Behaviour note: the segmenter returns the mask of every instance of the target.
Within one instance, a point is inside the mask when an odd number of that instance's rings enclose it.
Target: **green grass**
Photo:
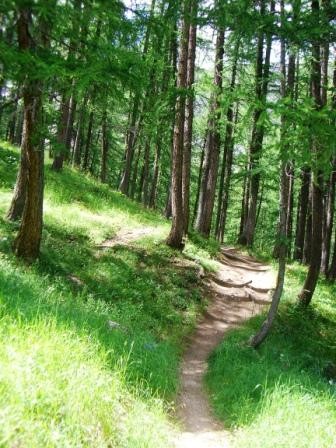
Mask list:
[[[199,314],[206,304],[193,260],[210,270],[215,270],[218,245],[215,241],[207,241],[194,234],[189,237],[183,256],[169,249],[163,242],[170,225],[158,214],[142,207],[94,180],[68,168],[59,174],[53,173],[46,163],[45,223],[40,261],[29,267],[16,260],[10,249],[18,227],[0,217],[0,447],[106,447],[165,448],[171,446],[172,423],[169,417],[178,386],[178,372],[183,339],[192,329]],[[288,267],[285,295],[278,320],[270,336],[260,350],[252,351],[245,342],[259,327],[263,317],[252,319],[241,329],[233,331],[212,355],[206,381],[215,411],[228,427],[234,429],[232,447],[237,448],[249,447],[330,448],[336,446],[336,386],[325,377],[325,368],[336,361],[336,287],[321,281],[311,309],[303,313],[293,305],[305,275],[305,269],[293,263]],[[3,143],[0,147],[0,216],[4,216],[11,198],[19,159],[17,149]],[[129,229],[148,225],[155,230],[152,236],[132,243],[129,247],[118,245],[109,249],[99,249],[100,243],[123,229]],[[111,329],[111,321],[120,325]]]
[[[171,250],[162,242],[170,225],[156,213],[145,209],[92,179],[68,168],[59,174],[54,174],[46,164],[45,223],[40,261],[29,267],[16,260],[10,249],[18,227],[1,218],[0,223],[0,446],[55,447],[170,447],[171,427],[169,416],[178,386],[178,371],[182,347],[181,341],[192,329],[205,301],[199,284],[197,267],[178,253]],[[18,151],[8,145],[0,144],[0,213],[3,217],[10,201],[18,164]],[[119,245],[109,249],[100,249],[99,244],[106,238],[111,238],[121,229],[130,229],[144,225],[156,228],[153,237],[134,242],[128,247]],[[198,241],[188,243],[189,257],[211,265],[211,255]],[[111,321],[118,324],[118,328],[111,328]]]
[[[331,448],[336,446],[336,380],[326,376],[326,367],[336,362],[336,310],[335,301],[336,287],[320,281],[311,309],[304,311],[296,308],[295,301],[305,276],[305,268],[294,264],[288,266],[285,292],[278,319],[270,335],[257,352],[247,346],[248,339],[259,327],[264,317],[260,316],[251,320],[241,329],[232,331],[211,357],[206,380],[215,412],[228,428],[235,429],[232,447],[237,448],[249,447],[318,448]]]

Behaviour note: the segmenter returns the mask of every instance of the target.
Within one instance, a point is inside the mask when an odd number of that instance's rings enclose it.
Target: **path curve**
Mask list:
[[[212,414],[203,385],[203,377],[207,368],[207,360],[210,354],[223,338],[226,332],[240,325],[246,320],[261,312],[265,304],[270,302],[269,291],[275,286],[275,277],[269,266],[262,264],[252,257],[241,254],[234,248],[223,248],[219,260],[219,270],[209,279],[209,287],[212,294],[212,300],[203,318],[197,325],[195,331],[189,340],[181,368],[181,388],[177,404],[177,416],[181,422],[182,429],[175,439],[174,444],[176,448],[225,448],[229,447],[230,434]]]

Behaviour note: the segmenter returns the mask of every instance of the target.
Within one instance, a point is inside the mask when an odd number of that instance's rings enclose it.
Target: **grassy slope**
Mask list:
[[[168,230],[168,224],[157,214],[146,210],[96,182],[68,168],[62,174],[53,174],[47,166],[46,175],[45,223],[41,260],[30,268],[16,262],[11,252],[11,245],[17,226],[0,219],[0,446],[59,447],[167,447],[170,429],[167,417],[172,399],[178,386],[177,376],[182,337],[192,328],[197,314],[203,305],[195,268],[183,262],[171,263],[180,256],[160,242]],[[10,200],[18,163],[18,152],[3,143],[0,148],[0,216],[4,215]],[[159,236],[135,243],[129,248],[120,246],[99,252],[97,245],[107,237],[111,238],[120,228],[130,228],[143,225],[155,226]],[[207,263],[208,253],[195,245],[189,243],[188,254]],[[110,330],[108,321],[118,322],[122,327]],[[78,279],[77,283],[70,280],[69,275]]]
[[[296,309],[295,300],[305,277],[305,269],[297,264],[288,265],[286,284],[280,316],[270,336],[258,351],[254,351],[247,347],[246,342],[259,327],[263,317],[252,319],[243,329],[232,331],[211,357],[209,371],[206,379],[215,411],[228,427],[236,429],[233,444],[234,448],[257,447],[268,448],[336,448],[336,378],[332,379],[326,375],[326,367],[331,363],[336,363],[336,308],[335,303],[336,287],[321,281],[315,295],[312,308],[304,312]]]
[[[17,227],[0,219],[0,446],[59,447],[68,446],[168,447],[170,428],[167,416],[172,398],[178,386],[177,373],[182,338],[191,328],[202,305],[195,269],[171,264],[177,255],[160,242],[168,229],[167,223],[156,214],[145,210],[105,187],[69,169],[56,176],[47,169],[44,240],[41,261],[30,268],[18,263],[11,254],[10,246]],[[336,314],[334,302],[336,288],[321,283],[311,311],[304,317],[292,305],[304,276],[303,268],[293,265],[288,270],[285,301],[275,330],[260,351],[254,353],[243,344],[258,327],[262,319],[255,318],[243,329],[232,332],[212,356],[207,380],[216,414],[235,430],[234,447],[333,447],[336,436],[335,386],[329,384],[323,374],[324,367],[336,358]],[[0,150],[0,217],[7,210],[18,162],[18,153],[2,143]],[[105,238],[111,238],[121,227],[156,226],[159,236],[132,244],[132,248],[118,247],[102,252],[96,246]],[[194,244],[188,244],[186,253],[211,268],[209,253],[217,249],[194,237]],[[110,330],[108,320],[120,322],[122,329]],[[69,274],[82,281],[78,286],[69,280]]]

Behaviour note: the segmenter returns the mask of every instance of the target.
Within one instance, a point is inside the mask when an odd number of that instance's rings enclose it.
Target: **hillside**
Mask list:
[[[179,384],[179,369],[183,347],[182,340],[191,333],[197,318],[205,307],[208,293],[199,277],[199,266],[216,271],[216,262],[212,259],[219,247],[214,243],[209,244],[194,236],[190,238],[182,255],[163,244],[169,225],[159,214],[148,210],[75,170],[68,168],[56,176],[46,165],[45,225],[40,259],[30,267],[16,260],[12,253],[11,246],[17,226],[1,218],[0,296],[1,300],[0,371],[0,446],[49,447],[167,447],[172,445],[176,433],[175,402]],[[247,338],[260,326],[260,317],[253,318],[242,330],[234,330],[211,356],[207,379],[207,385],[215,412],[228,429],[236,429],[230,437],[234,447],[262,447],[332,447],[336,437],[335,380],[330,369],[335,359],[336,313],[334,301],[335,288],[322,281],[314,308],[303,319],[293,303],[305,273],[303,268],[293,264],[288,267],[285,298],[275,330],[258,353],[246,347]],[[18,150],[2,142],[0,151],[1,217],[5,215],[10,199],[18,162]]]

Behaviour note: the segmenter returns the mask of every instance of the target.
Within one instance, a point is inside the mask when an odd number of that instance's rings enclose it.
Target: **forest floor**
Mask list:
[[[336,444],[336,308],[335,304],[336,288],[321,278],[311,307],[304,312],[295,306],[296,298],[306,274],[306,267],[293,263],[287,267],[285,289],[278,317],[270,335],[260,349],[252,350],[246,342],[259,328],[264,316],[258,301],[267,299],[264,265],[230,248],[220,255],[218,243],[191,233],[182,254],[167,247],[164,240],[171,224],[158,213],[147,209],[94,179],[68,167],[56,174],[50,170],[50,161],[46,160],[46,180],[43,239],[40,259],[30,267],[15,259],[11,247],[19,226],[3,218],[10,202],[19,162],[19,150],[0,141],[0,447],[19,447],[168,448],[179,442],[197,448],[203,441],[210,448],[211,436],[224,436],[224,443],[230,442],[230,448],[334,448]],[[207,346],[203,331],[216,334],[210,337],[211,346]],[[172,416],[177,415],[183,421],[178,429]],[[208,354],[208,364],[203,389],[202,380]],[[186,406],[186,396],[192,397],[193,406]],[[214,316],[223,312],[223,321]],[[231,306],[238,299],[236,312]],[[203,273],[210,282],[204,285]],[[212,438],[213,446],[221,442]]]
[[[225,448],[229,446],[230,432],[224,429],[222,424],[214,416],[209,404],[207,393],[204,388],[204,375],[207,369],[207,359],[216,346],[220,343],[227,332],[235,328],[262,311],[264,306],[270,302],[269,292],[275,286],[275,277],[271,268],[252,257],[244,255],[233,248],[224,248],[220,253],[218,269],[209,279],[207,287],[211,293],[212,299],[203,317],[198,323],[194,333],[190,336],[186,350],[183,358],[181,372],[181,388],[178,400],[178,415],[182,423],[182,431],[176,438],[176,448]]]

